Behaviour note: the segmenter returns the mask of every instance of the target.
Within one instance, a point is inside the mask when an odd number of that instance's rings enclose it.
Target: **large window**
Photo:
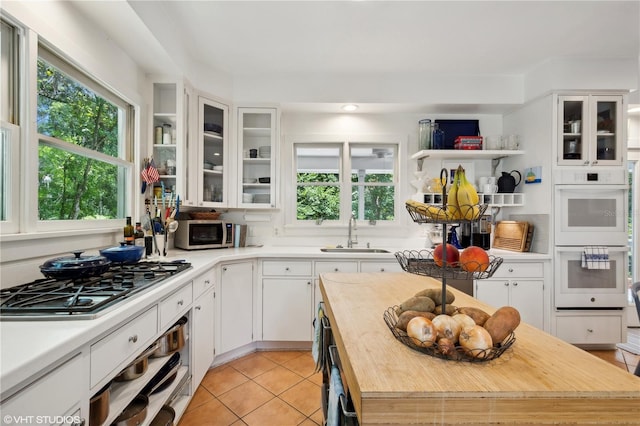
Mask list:
[[[296,217],[298,221],[346,221],[352,214],[358,219],[374,223],[378,221],[395,221],[395,188],[397,181],[397,144],[373,144],[350,142],[342,143],[298,143],[294,145],[296,174]]]
[[[38,164],[38,219],[42,221],[116,219],[124,217],[129,184],[131,180],[133,167],[129,146],[130,134],[129,128],[131,107],[103,87],[87,77],[47,50],[41,47],[37,65],[37,100]]]

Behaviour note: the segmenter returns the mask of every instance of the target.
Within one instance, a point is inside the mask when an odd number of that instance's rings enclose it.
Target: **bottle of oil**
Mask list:
[[[144,239],[145,235],[141,225],[141,222],[136,222],[136,224],[134,234],[134,245],[144,247],[145,245]]]
[[[124,240],[127,245],[134,245],[134,227],[132,226],[131,217],[126,217],[126,224],[123,231],[124,235]]]

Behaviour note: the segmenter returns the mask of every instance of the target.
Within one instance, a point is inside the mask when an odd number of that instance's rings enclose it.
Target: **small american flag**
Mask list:
[[[160,176],[158,172],[152,159],[147,162],[141,173],[142,178],[147,184],[151,184],[159,181]]]

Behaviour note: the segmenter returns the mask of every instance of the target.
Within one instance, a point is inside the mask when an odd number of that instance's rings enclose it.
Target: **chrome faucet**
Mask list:
[[[357,236],[356,235],[356,240],[352,240],[352,231],[356,230],[357,229],[356,224],[356,218],[354,214],[352,212],[350,219],[349,218],[348,235],[347,248],[352,248],[354,244],[358,244],[357,240]]]

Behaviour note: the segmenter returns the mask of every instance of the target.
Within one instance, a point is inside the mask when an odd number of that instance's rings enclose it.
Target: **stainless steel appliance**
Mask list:
[[[187,250],[207,249],[233,247],[234,245],[235,229],[234,224],[225,222],[221,220],[180,220],[180,225],[176,231],[174,243],[175,247]]]
[[[93,319],[106,312],[108,308],[125,301],[147,289],[191,267],[190,263],[179,260],[170,262],[162,262],[144,261],[133,264],[110,264],[108,270],[96,276],[67,279],[43,278],[32,282],[0,290],[0,320],[55,320],[78,319]]]
[[[622,310],[626,304],[626,285],[628,193],[627,177],[623,170],[602,168],[597,170],[591,169],[564,169],[559,171],[555,187],[554,280],[554,292],[555,308],[559,310],[572,309],[607,309]],[[585,256],[589,256],[590,251],[596,249],[601,252],[603,264],[596,267],[585,262]]]

